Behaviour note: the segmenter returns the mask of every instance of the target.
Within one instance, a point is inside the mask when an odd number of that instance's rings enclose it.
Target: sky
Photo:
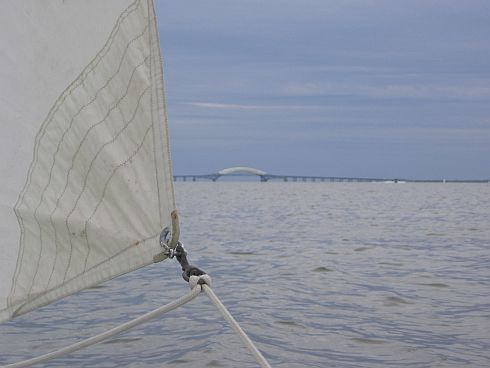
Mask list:
[[[427,179],[490,179],[490,1],[420,0],[345,0],[341,1],[319,0],[157,0],[157,13],[164,64],[167,102],[174,174],[204,174],[235,166],[250,166],[275,174]]]

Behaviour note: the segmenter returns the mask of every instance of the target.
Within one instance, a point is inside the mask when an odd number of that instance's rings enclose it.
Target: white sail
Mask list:
[[[170,225],[172,212],[175,208],[168,142],[159,43],[152,0],[92,0],[74,1],[52,0],[5,0],[1,2],[0,21],[0,149],[0,321],[6,320],[85,288],[151,263],[154,256],[161,252],[158,239],[162,228]]]

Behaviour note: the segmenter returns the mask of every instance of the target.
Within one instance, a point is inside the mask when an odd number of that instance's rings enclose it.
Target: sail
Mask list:
[[[163,90],[163,78],[153,0],[93,0],[73,1],[51,0],[3,0],[0,16],[0,229],[0,322],[88,287],[149,264],[161,250],[158,239],[162,228],[171,224],[171,214],[175,208]]]

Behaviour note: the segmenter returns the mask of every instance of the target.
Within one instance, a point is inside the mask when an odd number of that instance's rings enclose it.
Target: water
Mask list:
[[[489,367],[490,360],[490,184],[249,183],[177,183],[176,190],[181,216],[183,240],[193,262],[212,275],[215,291],[275,367]],[[187,287],[181,278],[176,261],[167,261],[135,272],[28,314],[0,326],[0,363],[8,363],[47,352],[104,330],[167,302],[187,292]],[[255,367],[255,362],[204,295],[191,303],[155,321],[109,341],[52,362],[49,367]]]

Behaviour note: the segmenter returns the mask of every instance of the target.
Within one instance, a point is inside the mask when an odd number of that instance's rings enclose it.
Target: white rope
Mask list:
[[[0,367],[1,368],[15,368],[28,367],[35,364],[44,363],[92,345],[100,342],[130,329],[145,322],[177,308],[189,302],[199,295],[201,291],[201,285],[196,285],[189,293],[172,302],[160,307],[137,318],[107,331],[53,352],[34,358]]]
[[[189,302],[199,295],[203,290],[240,338],[245,345],[253,355],[262,368],[272,368],[261,353],[232,316],[216,295],[211,288],[211,278],[207,275],[201,276],[191,276],[189,282],[191,288],[190,292],[174,301],[123,324],[107,331],[53,352],[34,358],[0,367],[1,368],[19,368],[28,367],[37,364],[44,363],[95,344],[121,333],[179,307]]]
[[[211,288],[209,283],[207,283],[202,285],[202,289],[210,299],[217,309],[218,309],[234,331],[240,338],[245,345],[253,355],[262,368],[271,368],[271,367],[264,357],[254,344],[252,341],[242,329],[237,322],[226,308],[219,299]]]

